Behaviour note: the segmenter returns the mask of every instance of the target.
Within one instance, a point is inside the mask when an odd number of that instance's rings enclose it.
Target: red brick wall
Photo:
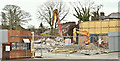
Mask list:
[[[79,37],[78,41],[79,39],[79,44],[82,45],[80,44],[84,44],[84,43],[87,39],[87,37],[86,36],[83,36]]]
[[[87,37],[86,36],[83,36],[79,37],[78,41],[79,39],[79,44],[83,44],[87,39]],[[104,40],[103,43],[108,43],[108,36],[106,35],[102,36],[98,36],[100,37]]]
[[[31,36],[31,31],[20,31],[12,30],[8,30],[8,42],[23,42],[23,39],[25,38],[29,38],[27,39],[31,40],[31,37],[24,37],[25,36]],[[22,37],[9,37],[11,36],[24,36]]]
[[[2,50],[3,48],[2,53],[2,59],[8,59],[10,56],[10,52],[5,50],[6,48],[6,46],[10,46],[10,44],[8,43],[3,43],[2,46]]]
[[[31,51],[29,50],[27,50],[27,56],[26,54],[26,50],[11,50],[10,52],[10,56],[11,58],[20,57],[31,56]]]

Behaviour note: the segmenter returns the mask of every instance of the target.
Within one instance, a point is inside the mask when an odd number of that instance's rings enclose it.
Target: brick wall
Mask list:
[[[6,51],[6,46],[10,46],[10,43],[3,43],[2,46],[2,59],[9,59],[10,55],[10,51]]]
[[[27,50],[27,56],[26,54],[26,50],[11,50],[10,52],[10,56],[11,58],[22,57],[29,56],[30,58],[31,54],[31,51],[29,50]]]
[[[83,44],[87,39],[87,37],[86,36],[82,36],[80,37],[79,38],[79,44]],[[98,36],[98,38],[101,37],[102,39],[103,41],[104,39],[103,43],[108,43],[108,36],[106,35],[102,35],[104,36]]]
[[[78,41],[79,39],[79,43],[80,45],[84,44],[84,43],[87,39],[87,37],[86,36],[83,36],[79,37]]]
[[[27,36],[31,36],[31,31],[20,31],[12,30],[8,30],[8,42],[23,42],[23,39],[26,38],[30,40],[31,40],[31,37],[25,37]],[[9,37],[11,36],[23,36],[21,37]]]

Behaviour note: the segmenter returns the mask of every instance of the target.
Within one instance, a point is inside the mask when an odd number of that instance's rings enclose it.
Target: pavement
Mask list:
[[[15,60],[1,60],[4,61],[120,61],[117,59],[17,59]]]
[[[78,54],[79,53],[69,54],[65,54],[51,53],[42,53],[42,54],[44,58],[43,59],[118,59],[118,53],[111,53],[105,54],[104,52],[104,54],[90,55]],[[37,54],[35,55],[37,56],[41,56],[41,53]],[[42,58],[34,58],[36,59],[40,59]]]
[[[45,58],[37,58],[23,59],[19,59],[5,60],[1,60],[4,61],[119,61],[118,54],[119,53],[115,53],[101,54],[94,55],[88,56],[90,55],[76,54],[62,54],[48,53],[44,53],[43,56]],[[39,56],[41,55],[39,54],[38,54]]]

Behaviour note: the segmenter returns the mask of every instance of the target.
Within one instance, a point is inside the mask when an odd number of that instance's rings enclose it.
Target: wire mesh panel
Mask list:
[[[80,46],[79,50],[80,48],[80,53],[85,54],[91,54],[89,55],[93,54],[92,55],[96,54],[107,53],[108,51],[108,36],[90,36],[90,41],[89,39],[90,43],[88,44],[83,43],[85,42],[86,38],[85,36],[80,36],[79,39],[79,48]]]
[[[108,41],[107,36],[101,36],[101,43],[99,43],[99,40],[98,42],[100,36],[92,36],[91,38],[91,42],[88,44],[85,43],[86,39],[86,37],[84,36],[79,36],[78,39],[78,43],[74,43],[71,37],[73,36],[64,36],[63,38],[54,36],[49,37],[47,36],[43,37],[39,36],[40,37],[35,37],[36,40],[34,46],[35,44],[35,51],[36,49],[35,54],[35,56],[43,56],[47,57],[59,55],[68,56],[76,54],[78,55],[79,53],[79,55],[84,54],[91,54],[89,55],[99,54],[106,53],[108,50]],[[71,43],[67,45],[66,44],[66,43]],[[69,41],[70,38],[70,42],[66,42],[68,41],[67,40]]]
[[[95,36],[90,36],[90,43],[86,44],[85,42],[87,41],[87,37],[85,36],[77,36],[76,38],[77,42],[75,43],[73,40],[73,36],[65,36],[61,37],[55,36],[34,36],[34,43],[35,57],[44,56],[44,57],[48,57],[55,56],[53,57],[60,56],[65,56],[80,55],[89,55],[87,54],[91,55],[98,54],[106,53],[108,50],[108,36],[106,35],[99,35]],[[31,53],[31,41],[32,37],[30,36],[12,36],[8,38],[11,40],[15,40],[17,41],[18,40],[19,42],[12,42],[12,51],[20,50],[21,51],[23,50],[25,54],[23,55],[18,55],[21,56],[32,56],[30,55]],[[23,39],[29,39],[30,43],[25,43]],[[19,38],[19,39],[16,40],[17,39],[15,38]]]

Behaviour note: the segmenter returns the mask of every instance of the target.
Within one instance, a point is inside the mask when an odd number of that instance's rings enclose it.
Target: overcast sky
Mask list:
[[[32,20],[28,23],[30,24],[24,25],[25,28],[31,25],[34,25],[37,29],[39,27],[40,21],[38,21],[36,13],[37,13],[37,8],[43,3],[47,1],[48,0],[0,0],[0,13],[2,11],[2,7],[3,9],[5,5],[10,4],[16,5],[20,6],[22,10],[24,10],[28,12],[32,15]],[[90,0],[95,2],[95,4],[99,4],[97,5],[102,4],[103,6],[101,10],[99,11],[104,12],[105,12],[105,15],[108,15],[113,12],[118,12],[118,1],[120,1],[120,0]],[[65,19],[65,20],[70,21],[76,21],[77,23],[78,19],[77,19],[71,14],[72,15],[69,14]],[[63,0],[63,3],[64,1],[67,5],[69,2],[75,2],[80,1],[82,0]]]

